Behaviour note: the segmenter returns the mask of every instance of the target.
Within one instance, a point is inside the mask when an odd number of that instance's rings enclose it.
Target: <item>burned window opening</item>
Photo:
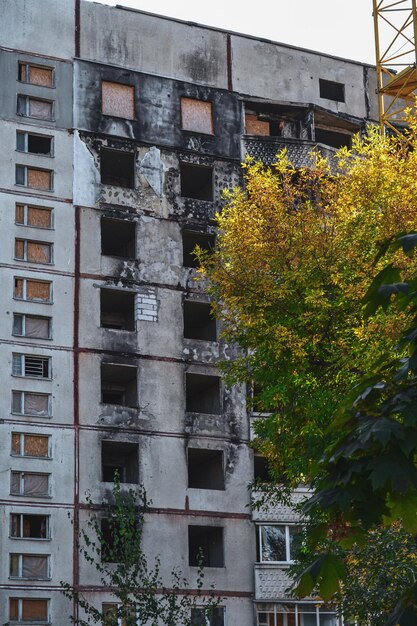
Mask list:
[[[321,143],[325,145],[333,147],[337,149],[343,147],[351,148],[351,136],[346,133],[341,133],[329,130],[323,128],[315,127],[315,139],[317,143]]]
[[[214,376],[186,373],[186,411],[207,414],[221,414],[220,388],[220,377]]]
[[[122,483],[127,483],[138,484],[138,445],[130,442],[102,441],[102,449],[101,453],[102,459],[102,482],[114,482],[117,474],[118,480]]]
[[[180,164],[181,190],[181,196],[184,197],[204,201],[213,202],[213,168],[211,167],[182,162]]]
[[[224,478],[223,453],[221,450],[212,450],[196,448],[188,448],[188,487],[202,489],[225,490]]]
[[[330,100],[338,102],[345,102],[345,85],[341,83],[327,80],[323,79],[319,79],[319,87],[320,97]]]
[[[137,368],[133,366],[110,364],[101,364],[101,402],[105,404],[117,405],[135,408],[137,407]]]
[[[183,266],[191,268],[195,268],[199,266],[198,261],[194,253],[196,246],[200,247],[203,250],[211,251],[214,247],[215,243],[215,236],[211,234],[202,233],[189,230],[183,230]]]
[[[223,532],[223,527],[201,526],[188,526],[188,533],[189,559],[189,566],[199,566],[201,559],[203,567],[224,567]]]
[[[100,157],[100,165],[101,183],[116,186],[128,188],[134,188],[134,181],[135,157],[134,153],[111,149],[101,148]]]
[[[185,300],[183,304],[184,330],[184,338],[209,341],[216,341],[217,337],[216,321],[211,314],[211,305],[208,303],[202,303]]]
[[[101,251],[102,255],[113,256],[126,259],[135,259],[135,247],[136,232],[135,223],[133,222],[107,218],[101,218]]]
[[[112,289],[100,289],[100,296],[101,327],[109,329],[135,331],[135,293]]]

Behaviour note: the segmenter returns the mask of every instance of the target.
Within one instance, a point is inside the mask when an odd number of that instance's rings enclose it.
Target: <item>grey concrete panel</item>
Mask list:
[[[130,69],[227,89],[227,57],[226,34],[209,30],[195,25],[181,23],[151,15],[87,2],[81,2],[81,57],[102,63],[117,65]]]

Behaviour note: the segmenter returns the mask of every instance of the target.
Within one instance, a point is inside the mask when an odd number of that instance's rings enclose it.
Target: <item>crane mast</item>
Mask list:
[[[376,58],[377,87],[379,110],[379,120],[382,133],[389,132],[401,134],[406,127],[406,109],[415,105],[417,90],[417,13],[416,0],[373,0],[373,12]]]

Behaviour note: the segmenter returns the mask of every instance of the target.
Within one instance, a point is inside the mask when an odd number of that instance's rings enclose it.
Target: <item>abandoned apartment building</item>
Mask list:
[[[110,494],[116,469],[125,485],[144,484],[152,505],[146,516],[144,546],[149,555],[160,554],[164,578],[177,565],[194,587],[197,575],[196,551],[203,547],[206,587],[213,585],[222,599],[210,626],[337,626],[338,618],[314,599],[297,602],[285,593],[289,583],[286,573],[299,520],[290,507],[250,512],[248,483],[264,474],[263,460],[255,455],[250,445],[251,422],[262,417],[250,411],[244,386],[226,389],[218,370],[218,359],[233,358],[234,348],[219,340],[219,325],[212,317],[203,282],[195,282],[195,245],[210,249],[216,238],[213,215],[220,208],[222,191],[241,182],[241,163],[247,153],[269,164],[284,146],[296,167],[305,163],[314,145],[326,155],[351,141],[352,135],[377,117],[374,67],[244,35],[124,8],[77,0],[2,0],[0,5],[1,157],[0,180],[1,270],[0,364],[2,375],[0,447],[2,456],[0,623],[68,626],[73,605],[60,592],[60,580],[72,582],[100,607],[115,602],[110,590],[100,587],[99,573],[78,554],[71,519],[87,520],[86,491],[98,505]]]

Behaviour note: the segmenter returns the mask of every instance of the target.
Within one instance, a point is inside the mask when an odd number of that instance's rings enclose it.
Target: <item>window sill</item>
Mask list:
[[[22,298],[19,298],[14,296],[13,299],[14,300],[20,302],[25,302],[33,304],[43,304],[52,305],[53,303],[52,301],[34,300],[35,299],[30,300]],[[16,276],[15,278],[20,278],[20,276]]]
[[[27,417],[32,418],[30,417],[46,419],[50,419],[54,416],[50,415],[36,415],[32,414],[18,413],[11,411],[11,415],[14,415],[20,417]]]
[[[20,113],[16,113],[17,116],[23,118],[27,119],[31,119],[46,122],[56,122],[56,119],[54,118],[45,118],[27,115],[27,114]]]
[[[14,540],[21,541],[34,541],[39,542],[37,541],[47,542],[51,541],[51,538],[46,538],[26,537],[14,537],[9,535],[9,537],[8,538],[14,541]]]
[[[37,261],[32,261],[14,257],[14,261],[39,265],[49,266],[48,267],[54,266],[54,263],[50,262],[51,263],[44,263]]]
[[[52,188],[44,188],[30,187],[27,185],[16,183],[14,183],[15,186],[19,188],[30,190],[38,191],[41,192],[54,193],[56,189]]]
[[[52,580],[52,578],[51,577],[43,578],[33,578],[21,577],[17,577],[9,576],[9,580],[12,581],[28,581],[47,582]]]
[[[51,341],[54,339],[51,337],[34,337],[23,335],[18,335],[14,333],[12,333],[12,336],[17,338],[20,339],[32,339],[44,341]]]
[[[36,380],[52,381],[52,379],[51,377],[45,378],[47,377],[31,376],[20,375],[12,373],[12,377],[27,379]]]
[[[48,457],[41,456],[27,455],[22,455],[11,453],[11,455],[10,456],[14,458],[20,458],[18,459],[28,458],[42,460],[52,460],[52,457],[48,456]]]
[[[25,150],[23,150],[15,149],[15,153],[16,152],[19,154],[24,154],[40,157],[54,158],[55,155],[50,153],[49,154],[45,153],[30,152]]]

